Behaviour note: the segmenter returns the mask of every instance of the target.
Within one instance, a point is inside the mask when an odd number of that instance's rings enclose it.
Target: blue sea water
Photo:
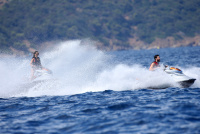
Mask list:
[[[94,49],[91,42],[86,45],[81,45],[81,41],[69,41],[60,43],[57,48],[47,52],[41,52],[40,55],[43,65],[47,67],[53,71],[53,80],[40,82],[34,84],[27,80],[30,74],[30,69],[29,65],[31,57],[25,58],[9,58],[0,60],[0,86],[0,133],[92,133],[106,133],[110,134],[121,133],[179,133],[197,134],[200,133],[200,57],[199,55],[200,47],[189,47],[143,50],[116,51],[110,52],[104,52]],[[196,79],[195,83],[189,88],[181,88],[167,75],[162,72],[149,72],[148,69],[151,63],[155,54],[159,54],[163,63],[172,66],[178,67],[188,76]],[[158,86],[169,82],[172,86],[164,89],[152,89],[147,87]]]

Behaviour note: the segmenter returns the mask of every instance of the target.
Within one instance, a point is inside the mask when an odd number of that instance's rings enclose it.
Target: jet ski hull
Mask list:
[[[196,79],[186,76],[180,69],[173,67],[168,67],[163,70],[168,74],[172,76],[171,77],[181,86],[179,87],[186,88],[187,88],[194,84],[194,83]]]
[[[196,79],[191,79],[187,80],[178,82],[179,83],[181,87],[186,88],[187,88],[194,84],[194,83]]]

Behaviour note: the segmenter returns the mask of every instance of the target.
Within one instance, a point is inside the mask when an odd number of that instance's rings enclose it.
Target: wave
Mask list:
[[[165,73],[163,71],[153,72],[148,71],[148,69],[138,64],[130,65],[115,62],[113,56],[105,52],[96,49],[92,41],[83,42],[80,40],[75,40],[73,41],[68,41],[59,43],[56,45],[57,47],[50,51],[43,53],[40,57],[43,65],[47,67],[53,71],[54,80],[50,81],[42,82],[33,84],[29,81],[30,73],[30,59],[21,59],[17,58],[13,59],[4,59],[0,61],[0,74],[1,72],[0,81],[1,86],[0,93],[0,97],[23,97],[21,96],[31,97],[49,95],[49,96],[60,95],[67,95],[78,94],[88,92],[93,92],[109,90],[121,91],[124,90],[133,90],[154,87],[159,87],[163,85],[172,85],[177,86],[175,82]],[[199,83],[200,75],[196,73],[200,69],[197,67],[183,69],[187,75],[197,79],[197,81],[194,85],[194,87],[200,87]]]

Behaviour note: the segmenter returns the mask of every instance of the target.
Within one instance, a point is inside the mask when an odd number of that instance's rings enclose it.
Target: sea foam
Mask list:
[[[30,59],[22,59],[16,58],[8,59],[4,59],[0,61],[0,74],[1,72],[0,81],[1,86],[0,93],[0,97],[20,97],[22,96],[31,97],[49,95],[49,96],[62,95],[67,95],[78,94],[88,92],[93,92],[109,90],[121,91],[126,90],[135,90],[139,89],[156,87],[169,86],[177,86],[170,76],[163,72],[162,70],[154,72],[150,72],[147,68],[139,64],[135,64],[129,65],[122,63],[116,63],[113,59],[114,55],[98,50],[94,46],[94,42],[90,41],[84,42],[84,43],[80,40],[69,41],[61,42],[55,45],[56,47],[50,51],[40,53],[40,58],[43,65],[53,71],[53,79],[50,81],[45,81],[37,83],[33,83],[29,80],[30,76]],[[195,73],[200,69],[197,67],[193,67],[195,68],[184,69],[185,73],[197,79],[197,85],[195,82],[194,87],[200,87],[199,80],[200,74]]]

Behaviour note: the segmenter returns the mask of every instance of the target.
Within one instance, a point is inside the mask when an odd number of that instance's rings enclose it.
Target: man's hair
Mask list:
[[[155,59],[160,55],[155,55],[154,58]]]

